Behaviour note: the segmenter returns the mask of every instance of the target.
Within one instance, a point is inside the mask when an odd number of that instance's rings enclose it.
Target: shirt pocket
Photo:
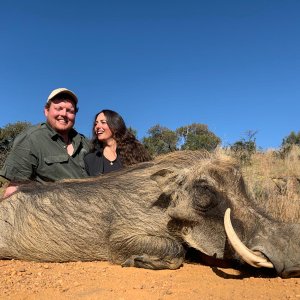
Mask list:
[[[69,158],[69,155],[65,154],[60,154],[62,155],[54,155],[45,157],[44,160],[45,164],[50,165],[58,163],[64,163],[68,162]]]

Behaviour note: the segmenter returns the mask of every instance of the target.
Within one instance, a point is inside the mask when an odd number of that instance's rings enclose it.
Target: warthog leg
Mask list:
[[[137,235],[121,240],[119,234],[115,233],[110,238],[110,251],[111,259],[114,263],[118,263],[125,267],[136,267],[150,269],[176,269],[180,267],[183,261],[185,253],[182,245],[176,240],[159,236],[141,235]]]
[[[161,258],[144,254],[145,255],[133,255],[125,261],[122,265],[122,267],[136,267],[141,268],[158,270],[161,269],[177,269],[182,265],[183,261],[183,257],[172,257],[174,258],[168,257],[164,257],[162,260]]]

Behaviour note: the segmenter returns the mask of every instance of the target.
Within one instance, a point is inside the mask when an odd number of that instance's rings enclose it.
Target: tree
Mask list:
[[[239,140],[230,146],[231,151],[232,151],[234,156],[239,159],[241,163],[245,164],[249,164],[251,160],[251,156],[255,153],[257,149],[255,136],[257,133],[257,131],[254,131],[250,130],[245,133],[246,137]]]
[[[300,131],[297,133],[296,134],[293,130],[288,136],[283,139],[282,146],[283,147],[291,145],[299,145],[300,147]]]
[[[151,155],[155,156],[161,154],[163,154],[177,150],[178,137],[176,133],[176,132],[173,131],[169,129],[158,124],[149,129],[148,132],[149,137],[143,137],[142,142],[146,148],[147,148]]]
[[[284,138],[282,142],[280,151],[281,156],[286,156],[289,152],[290,154],[291,149],[295,146],[300,146],[300,131],[297,133],[296,133],[293,131],[291,131],[291,132],[288,136]]]
[[[15,123],[10,123],[5,126],[2,128],[0,128],[0,167],[1,169],[3,165],[8,154],[11,149],[15,137],[25,129],[31,125],[31,123],[27,122],[21,122],[19,121]]]
[[[9,123],[2,128],[0,128],[0,141],[2,141],[6,139],[13,139],[20,133],[25,129],[32,125],[30,122],[23,122],[19,121],[15,123]]]
[[[181,127],[176,130],[177,135],[181,139],[182,143],[181,150],[193,150],[204,149],[208,151],[212,151],[221,143],[221,139],[208,129],[208,126],[204,124],[194,123],[193,124],[186,126]]]

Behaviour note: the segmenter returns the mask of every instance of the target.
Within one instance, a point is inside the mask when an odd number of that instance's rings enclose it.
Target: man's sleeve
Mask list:
[[[37,157],[32,153],[31,148],[31,140],[29,136],[25,133],[21,134],[17,136],[15,140],[11,151],[8,156],[2,169],[0,172],[0,176],[1,176],[11,181],[22,181],[31,180],[34,170],[38,163]]]

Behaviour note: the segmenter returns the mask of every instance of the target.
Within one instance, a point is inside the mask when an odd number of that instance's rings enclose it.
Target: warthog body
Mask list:
[[[232,223],[238,236],[248,248],[267,258],[273,264],[279,275],[286,277],[300,275],[300,225],[280,223],[268,217],[256,209],[246,191],[241,174],[231,162],[195,151],[193,152],[176,152],[147,163],[143,163],[121,171],[98,177],[79,180],[70,180],[42,185],[31,184],[22,186],[18,192],[0,202],[0,258],[14,258],[18,259],[53,262],[107,260],[125,266],[132,266],[156,269],[170,268],[175,270],[183,263],[185,251],[184,247],[192,247],[207,255],[222,259],[240,259],[228,242],[223,223],[224,214],[227,208],[232,208]]]

